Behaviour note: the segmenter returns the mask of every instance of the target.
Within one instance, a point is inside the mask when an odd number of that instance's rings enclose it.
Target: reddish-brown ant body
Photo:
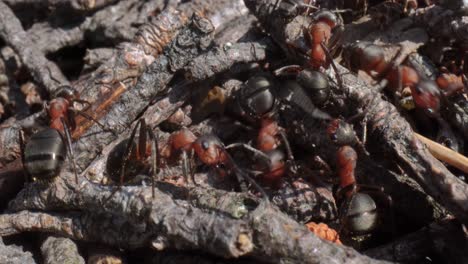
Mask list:
[[[427,78],[423,78],[414,68],[406,65],[395,65],[394,60],[391,63],[385,60],[382,47],[368,42],[359,42],[359,41],[345,47],[344,57],[348,64],[350,69],[355,72],[359,70],[363,70],[372,77],[379,79],[384,78],[376,88],[380,89],[387,87],[394,93],[399,92],[401,93],[404,87],[409,87],[412,95],[414,104],[417,108],[422,110],[430,117],[435,118],[439,125],[438,141],[442,142],[451,148],[458,150],[458,143],[455,139],[453,132],[445,120],[441,118],[440,111],[443,95],[436,82]],[[443,85],[448,85],[449,81],[445,75],[437,81]],[[453,87],[446,86],[450,89]],[[453,83],[453,79],[449,80]]]
[[[355,72],[361,70],[373,77],[378,79],[382,78],[385,80],[380,85],[383,87],[389,87],[391,90],[401,92],[404,87],[409,87],[412,92],[412,96],[416,106],[417,107],[424,110],[432,116],[437,113],[440,107],[440,94],[438,89],[436,83],[428,79],[421,78],[418,72],[410,66],[402,65],[396,65],[392,62],[386,61],[382,47],[365,41],[358,41],[346,47],[344,57],[348,64],[350,69]]]
[[[462,76],[458,76],[452,73],[449,73],[445,72],[447,73],[442,73],[436,80],[437,83],[439,87],[447,97],[453,94],[463,90],[465,87]]]
[[[182,154],[184,175],[187,182],[189,173],[191,174],[193,183],[196,184],[195,180],[191,171],[191,164],[189,164],[189,157],[188,153],[194,153],[202,163],[210,167],[228,174],[233,173],[237,176],[240,184],[242,180],[247,180],[262,194],[265,199],[268,197],[264,191],[256,182],[240,169],[226,150],[226,148],[219,138],[212,134],[207,134],[197,137],[188,129],[182,129],[182,130],[172,133],[168,141],[167,147],[163,152],[163,156],[170,159]]]
[[[74,156],[71,144],[71,137],[70,130],[75,129],[75,114],[79,114],[94,121],[102,127],[100,123],[74,107],[75,102],[82,104],[89,104],[85,101],[80,99],[78,93],[71,86],[60,86],[55,98],[45,107],[48,114],[50,121],[49,127],[32,135],[29,141],[24,146],[24,141],[22,133],[20,131],[20,143],[22,155],[22,160],[27,173],[32,179],[48,181],[56,177],[60,170],[66,157],[67,150],[72,161],[76,183],[78,180]]]
[[[273,80],[265,76],[259,75],[250,78],[245,84],[237,100],[237,104],[241,111],[251,119],[260,122],[260,128],[257,135],[256,146],[260,153],[254,149],[244,144],[233,144],[227,147],[241,146],[254,152],[257,156],[268,162],[268,169],[263,165],[256,167],[261,167],[262,176],[268,184],[276,185],[279,180],[283,175],[286,170],[285,156],[280,148],[283,145],[287,154],[288,163],[292,163],[294,159],[291,149],[284,130],[279,124],[276,116],[277,114],[276,109],[279,102],[274,93],[274,87]],[[295,171],[295,164],[290,164],[289,169]]]
[[[332,32],[340,23],[339,19],[333,12],[326,10],[319,10],[314,15],[314,22],[310,25],[308,30],[308,34],[310,45],[310,51],[309,64],[313,69],[317,69],[326,64],[328,53],[327,46],[329,41],[332,36]]]
[[[327,133],[332,140],[340,147],[337,151],[337,167],[339,179],[339,187],[336,193],[337,201],[340,205],[341,225],[343,230],[352,235],[363,235],[372,232],[377,226],[379,217],[376,203],[370,194],[378,195],[384,198],[388,208],[392,205],[391,197],[386,194],[382,188],[372,186],[357,184],[355,174],[358,156],[351,144],[356,141],[357,138],[351,126],[340,120],[336,119],[331,121],[328,126]]]

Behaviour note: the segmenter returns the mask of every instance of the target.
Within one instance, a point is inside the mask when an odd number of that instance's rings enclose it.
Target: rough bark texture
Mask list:
[[[50,236],[44,242],[41,247],[41,251],[43,256],[43,263],[48,264],[62,263],[77,264],[83,264],[86,262],[83,258],[79,253],[76,244],[71,240],[67,238],[54,237]]]

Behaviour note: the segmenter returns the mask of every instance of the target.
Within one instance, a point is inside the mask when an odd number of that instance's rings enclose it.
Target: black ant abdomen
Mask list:
[[[56,129],[47,128],[32,135],[30,139],[25,146],[24,151],[24,166],[27,172],[34,180],[45,181],[49,181],[55,178],[59,173],[66,158],[66,147],[64,143],[64,140],[61,135]]]

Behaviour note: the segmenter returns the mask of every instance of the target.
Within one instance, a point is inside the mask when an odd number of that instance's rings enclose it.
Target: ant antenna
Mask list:
[[[337,67],[336,66],[332,57],[328,49],[324,43],[320,43],[320,44],[324,50],[325,53],[329,61],[329,62],[334,70],[336,74],[336,78],[339,86],[342,91],[344,90],[343,81]]]

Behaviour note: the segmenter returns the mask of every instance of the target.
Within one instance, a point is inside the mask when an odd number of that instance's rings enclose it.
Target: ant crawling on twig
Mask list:
[[[341,222],[339,232],[343,231],[354,236],[360,236],[368,234],[375,230],[381,217],[376,203],[373,197],[378,197],[385,203],[385,207],[391,210],[391,224],[394,225],[393,212],[393,203],[391,197],[385,193],[383,187],[378,187],[359,184],[356,181],[355,173],[358,155],[352,146],[349,145],[356,137],[353,131],[343,123],[335,120],[330,123],[327,133],[332,140],[339,146],[337,153],[337,165],[339,180],[339,187],[335,193],[337,202],[339,206]],[[337,123],[341,123],[341,126],[337,126]]]
[[[190,173],[193,183],[196,184],[193,173],[192,167],[192,159],[195,154],[201,162],[206,165],[225,174],[235,173],[241,187],[242,191],[246,192],[247,190],[243,183],[245,179],[260,192],[266,201],[268,201],[268,196],[262,188],[246,173],[238,166],[230,155],[226,150],[226,148],[219,138],[212,134],[207,134],[197,137],[189,130],[185,128],[182,130],[172,133],[168,141],[167,147],[163,151],[163,155],[168,158],[172,158],[182,156],[182,165],[186,182],[189,182],[189,175]]]
[[[75,176],[76,183],[78,183],[78,178],[76,164],[72,147],[71,131],[76,128],[75,119],[75,115],[80,115],[95,122],[104,130],[108,130],[99,122],[84,112],[90,105],[87,101],[79,99],[79,93],[67,84],[58,88],[55,98],[48,104],[44,105],[50,119],[50,123],[49,127],[32,135],[26,144],[21,130],[19,136],[22,157],[22,161],[27,173],[27,181],[34,180],[45,181],[49,181],[55,178],[59,173],[63,165],[67,151],[72,163]],[[82,111],[74,107],[75,102],[86,106]]]
[[[439,123],[440,129],[440,134],[439,138],[444,138],[451,139],[455,138],[449,126],[440,115],[441,101],[444,95],[439,90],[437,83],[420,75],[414,68],[406,65],[396,65],[394,61],[398,54],[394,58],[391,62],[385,61],[383,48],[370,42],[358,41],[345,47],[344,58],[348,65],[351,71],[356,72],[360,69],[377,80],[382,79],[376,87],[376,89],[381,90],[386,87],[395,94],[402,91],[404,87],[409,87],[416,107],[424,111],[430,117],[434,118]],[[458,150],[457,141],[451,141],[450,146]]]

